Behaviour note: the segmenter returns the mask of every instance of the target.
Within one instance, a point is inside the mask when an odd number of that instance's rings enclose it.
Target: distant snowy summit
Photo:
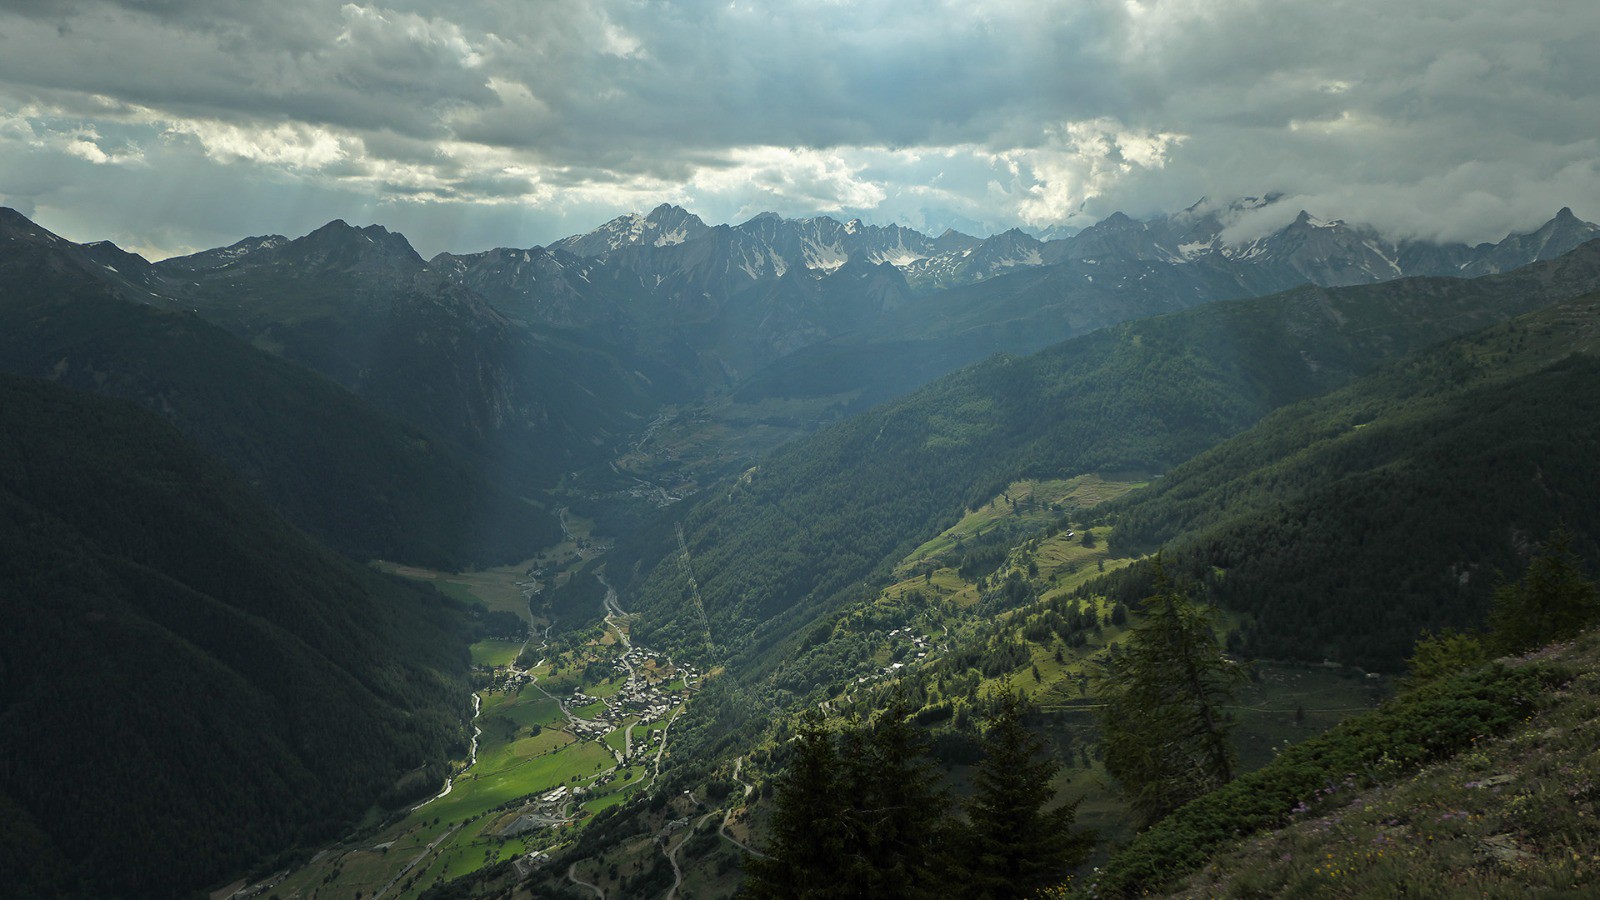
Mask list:
[[[1029,233],[1017,228],[982,239],[952,230],[935,237],[899,225],[877,226],[854,219],[844,223],[827,216],[791,220],[765,212],[741,224],[712,226],[681,207],[663,203],[649,213],[621,216],[590,232],[554,242],[548,249],[584,258],[627,263],[665,278],[663,266],[647,259],[652,252],[675,248],[674,257],[700,257],[682,248],[702,241],[738,259],[733,267],[753,281],[780,277],[796,266],[829,273],[851,260],[896,266],[914,289],[924,292],[973,283],[1021,269],[1073,261],[1094,264],[1139,262],[1236,264],[1283,273],[1281,280],[1339,286],[1416,275],[1470,276],[1500,272],[1559,255],[1600,235],[1600,228],[1564,209],[1536,231],[1477,246],[1390,239],[1370,227],[1317,217],[1302,209],[1288,224],[1263,234],[1239,236],[1236,225],[1244,215],[1281,202],[1270,195],[1214,204],[1205,199],[1180,212],[1141,221],[1118,212],[1082,230],[1053,227]]]

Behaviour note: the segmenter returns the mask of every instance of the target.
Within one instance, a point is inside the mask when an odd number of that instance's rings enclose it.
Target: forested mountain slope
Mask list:
[[[108,245],[77,246],[7,210],[0,216],[0,370],[45,378],[79,389],[131,399],[167,418],[260,491],[290,520],[338,549],[362,558],[378,557],[452,568],[479,562],[517,559],[560,534],[553,517],[521,500],[522,493],[481,471],[477,461],[448,441],[382,413],[330,381],[257,349],[188,312],[163,311],[145,287],[105,268]],[[123,270],[137,266],[116,258]]]
[[[778,452],[735,483],[712,491],[680,515],[684,550],[667,527],[618,550],[609,564],[629,586],[658,634],[679,644],[733,654],[739,666],[774,666],[771,650],[835,607],[859,580],[953,522],[964,505],[984,501],[1015,478],[1114,470],[1164,471],[1253,423],[1277,407],[1321,393],[1425,346],[1594,289],[1600,282],[1600,246],[1589,244],[1566,257],[1506,275],[1474,280],[1422,279],[1331,290],[1308,288],[1267,298],[1218,304],[1107,329],[1023,359],[999,357],[941,379],[905,400],[837,425]]]
[[[8,856],[6,891],[17,895],[170,897],[215,884],[296,845],[329,839],[381,798],[395,803],[437,789],[446,756],[464,747],[465,635],[460,616],[442,596],[373,573],[315,544],[264,506],[237,478],[204,457],[170,425],[127,402],[93,397],[33,379],[0,376],[0,582],[0,796]]]
[[[1180,466],[1148,490],[1131,495],[1101,511],[1115,523],[1112,548],[1125,553],[1166,545],[1193,571],[1207,573],[1215,600],[1250,616],[1243,647],[1254,655],[1322,659],[1392,669],[1404,659],[1419,628],[1477,627],[1496,583],[1520,570],[1529,546],[1562,524],[1573,531],[1585,556],[1600,557],[1600,296],[1588,295],[1432,349],[1333,393],[1276,412],[1247,432]]]
[[[1397,671],[1423,629],[1481,628],[1495,584],[1518,578],[1555,528],[1568,528],[1581,571],[1594,571],[1600,540],[1600,295],[1589,294],[1409,355],[1326,395],[1292,404],[1143,488],[1097,508],[1082,495],[1091,479],[1016,482],[950,530],[901,559],[883,588],[846,597],[839,611],[795,632],[799,651],[776,665],[764,696],[850,719],[905,701],[929,730],[936,759],[958,763],[972,754],[969,722],[1002,685],[1019,685],[1050,711],[1035,718],[1076,772],[1063,794],[1100,816],[1112,801],[1095,766],[1108,752],[1087,724],[1098,665],[1140,619],[1140,601],[1152,593],[1150,566],[1128,557],[1158,545],[1131,543],[1129,535],[1155,535],[1168,544],[1168,567],[1195,576],[1190,588],[1228,610],[1219,627],[1236,656],[1253,657],[1251,685],[1225,709],[1239,721],[1236,743],[1258,771],[1184,809],[1113,855],[1114,866],[1079,876],[1102,896],[1141,896],[1201,864],[1231,836],[1288,824],[1290,835],[1268,835],[1219,861],[1191,883],[1190,896],[1211,896],[1218,880],[1244,893],[1266,876],[1275,883],[1326,884],[1329,870],[1284,864],[1283,848],[1328,850],[1373,884],[1415,883],[1425,866],[1385,866],[1375,853],[1351,853],[1321,838],[1342,816],[1334,811],[1316,827],[1296,825],[1376,782],[1417,797],[1403,778],[1510,730],[1558,695],[1534,699],[1548,684],[1493,671],[1416,693],[1285,751],[1285,735],[1301,741],[1386,692],[1389,679],[1319,662]],[[1462,763],[1445,762],[1422,795],[1452,797],[1450,808],[1487,808],[1498,824],[1462,823],[1472,837],[1429,855],[1459,871],[1474,841],[1495,857],[1486,881],[1513,892],[1519,883],[1561,885],[1571,877],[1566,855],[1544,848],[1583,846],[1570,824],[1544,829],[1490,791],[1478,802],[1473,778],[1504,777],[1474,754]],[[1376,841],[1408,805],[1389,801],[1381,818],[1355,805],[1344,818]],[[1561,746],[1569,768],[1592,740],[1537,728],[1538,746]],[[1073,537],[1083,511],[1116,524],[1120,538],[1103,553],[1104,523]],[[745,727],[734,699],[721,695],[712,709],[721,724]],[[1539,785],[1536,766],[1517,773],[1518,792],[1559,800]],[[1095,565],[1132,567],[1094,581]],[[1425,815],[1413,821],[1448,822],[1451,816]]]

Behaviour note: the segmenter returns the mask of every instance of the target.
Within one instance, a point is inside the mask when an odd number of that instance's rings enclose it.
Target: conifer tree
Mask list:
[[[1061,765],[1047,753],[1041,741],[1023,725],[1026,700],[1008,687],[999,700],[984,738],[984,755],[975,779],[975,792],[966,805],[969,820],[964,841],[967,895],[975,900],[1006,900],[1039,896],[1044,890],[1062,884],[1075,866],[1083,862],[1092,847],[1093,837],[1072,830],[1077,801],[1046,809],[1055,796],[1050,784]]]
[[[778,784],[767,859],[747,858],[745,890],[750,897],[780,899],[862,897],[920,899],[948,896],[948,847],[953,834],[948,799],[925,752],[924,741],[911,722],[905,697],[898,697],[871,725],[857,724],[834,734],[816,710],[806,712],[800,722],[789,769]]]
[[[1551,535],[1543,552],[1531,562],[1526,575],[1518,582],[1500,587],[1496,592],[1490,618],[1491,634],[1497,648],[1502,653],[1517,653],[1555,641],[1568,639],[1600,620],[1600,596],[1594,583],[1584,578],[1571,549],[1571,536],[1564,528]]]
[[[949,799],[927,757],[924,739],[912,723],[905,699],[897,696],[870,726],[859,726],[844,733],[842,756],[846,767],[845,790],[850,795],[845,853],[840,895],[882,898],[930,898],[948,895],[942,864],[948,861],[948,845],[952,838]]]
[[[1107,771],[1124,786],[1142,823],[1148,825],[1185,803],[1232,780],[1234,759],[1227,737],[1232,724],[1220,707],[1243,677],[1242,670],[1223,655],[1217,638],[1214,609],[1194,603],[1169,579],[1159,554],[1154,561],[1154,593],[1143,601],[1140,617],[1132,624],[1119,652],[1112,656],[1097,686],[1101,736]]]
[[[839,864],[845,853],[844,797],[840,761],[831,735],[819,711],[812,709],[801,716],[789,769],[778,783],[767,858],[747,857],[745,889],[750,897],[796,900],[837,896]]]

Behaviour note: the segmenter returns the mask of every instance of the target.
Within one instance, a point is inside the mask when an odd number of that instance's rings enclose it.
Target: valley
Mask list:
[[[1094,747],[1093,701],[1087,690],[1108,648],[1123,638],[1128,612],[1102,599],[1078,599],[1083,585],[1138,561],[1107,550],[1108,528],[1077,525],[1097,507],[1146,487],[1147,481],[1121,474],[1014,482],[895,564],[890,581],[869,599],[841,610],[830,630],[790,665],[791,685],[815,684],[809,695],[831,715],[847,720],[869,715],[895,698],[910,699],[913,716],[930,733],[939,770],[960,790],[969,782],[973,748],[968,725],[1000,689],[1014,687],[1029,695],[1039,712],[1034,722],[1066,764],[1053,789],[1061,796],[1080,799],[1078,820],[1112,840],[1126,835],[1127,814]],[[695,760],[685,793],[628,807],[634,837],[581,839],[564,881],[610,896],[730,897],[736,890],[739,852],[749,852],[749,829],[764,829],[772,809],[750,782],[771,780],[790,716],[777,709],[771,726],[741,754],[707,765]],[[1288,744],[1315,735],[1354,713],[1369,710],[1393,691],[1387,679],[1345,667],[1259,662],[1228,711],[1239,721],[1235,739],[1243,766],[1252,769],[1267,763]],[[555,890],[563,880],[560,872],[534,875],[534,882]],[[490,874],[488,884],[510,884]]]
[[[572,577],[590,541],[574,537],[519,565],[460,575],[390,566],[395,572],[487,609],[518,610],[529,629],[521,642],[493,638],[473,643],[474,733],[468,758],[458,762],[443,790],[399,816],[365,824],[354,836],[317,852],[306,865],[230,896],[418,897],[428,888],[505,860],[521,873],[536,870],[593,815],[649,791],[670,764],[670,726],[702,684],[695,668],[631,643],[629,618],[609,592],[602,627],[552,639],[552,623],[537,615],[541,578],[556,582]]]
[[[481,2],[12,0],[0,11],[0,896],[57,900],[1041,900],[1591,897],[1600,883],[1600,204],[1600,3],[1291,1],[1269,5],[1187,2]]]
[[[818,418],[836,399],[724,399],[664,410],[620,446],[604,470],[573,474],[549,500],[566,539],[539,558],[489,575],[402,572],[485,608],[515,611],[522,591],[550,591],[567,610],[583,603],[583,626],[533,618],[544,630],[526,642],[480,641],[471,650],[481,679],[478,760],[462,769],[446,793],[273,887],[288,897],[379,890],[382,896],[418,896],[452,882],[470,895],[523,883],[575,896],[731,897],[740,885],[740,859],[770,826],[771,798],[753,787],[780,774],[795,713],[813,705],[841,721],[860,721],[902,702],[927,737],[940,774],[959,793],[971,790],[977,724],[1003,690],[1019,690],[1035,709],[1030,724],[1064,764],[1052,786],[1056,796],[1076,800],[1078,824],[1097,830],[1102,862],[1132,836],[1129,809],[1100,757],[1093,686],[1137,615],[1137,587],[1153,547],[1129,540],[1117,512],[1168,488],[1169,468],[1192,450],[1152,454],[1160,429],[1129,423],[1184,403],[1217,417],[1210,443],[1297,398],[1363,378],[1377,346],[1369,336],[1383,333],[1381,356],[1404,357],[1403,349],[1490,323],[1538,304],[1512,277],[1494,292],[1426,287],[1350,289],[1338,294],[1246,302],[1104,332],[1041,359],[995,360],[936,384],[937,400],[924,396],[814,432]],[[781,496],[780,507],[863,484],[829,483],[850,466],[825,457],[897,461],[879,472],[885,484],[906,485],[905,468],[942,484],[968,484],[960,514],[923,518],[920,532],[897,525],[897,556],[854,569],[856,579],[808,617],[794,605],[752,632],[760,653],[752,653],[743,636],[764,559],[785,546],[758,531],[743,534],[704,510],[735,512],[747,501],[768,528],[768,504],[742,494]],[[1396,691],[1391,676],[1302,653],[1260,658],[1248,665],[1248,678],[1225,707],[1242,773],[1270,765],[1288,747],[1371,710]],[[1101,424],[1096,412],[1069,417],[1077,433],[1027,421],[1034,407],[1007,390],[1073,395],[1063,405],[1092,409],[1140,394],[1117,382],[1147,364],[1155,347],[1194,346],[1196,335],[1278,350],[1259,328],[1268,303],[1316,363],[1284,379],[1283,361],[1186,360],[1161,377],[1185,388],[1141,411],[1140,398]],[[1236,652],[1253,634],[1257,619],[1234,609],[1223,615],[1216,639]],[[1573,345],[1561,326],[1507,326],[1536,348]],[[1586,262],[1540,278],[1549,297],[1579,290]],[[1085,473],[1051,476],[1035,448],[1048,445],[1060,463],[1113,462]],[[1230,409],[1264,379],[1283,399]],[[573,508],[635,529],[615,539],[595,536],[596,523]],[[983,459],[985,443],[1027,449],[1017,462]],[[1516,356],[1507,374],[1536,372],[1545,349]],[[971,486],[1006,472],[1030,476],[993,484],[994,494],[974,496]],[[810,518],[803,545],[813,547],[827,515]],[[709,534],[767,548],[734,553]],[[1469,351],[1478,360],[1501,360],[1502,348]],[[661,567],[647,578],[645,545]],[[1394,302],[1422,308],[1396,319]],[[875,485],[855,492],[857,504],[874,496]],[[1333,323],[1309,337],[1306,321]]]
[[[1600,266],[1594,228],[1565,211],[1533,236],[1409,257],[1419,271],[1526,264],[1496,275],[1383,279],[1367,233],[1306,217],[1243,251],[1174,240],[1179,220],[1110,219],[1066,242],[997,235],[995,265],[917,269],[912,235],[769,217],[704,230],[668,207],[559,247],[424,261],[397,232],[334,222],[300,239],[269,237],[141,267],[106,245],[75,245],[8,215],[0,264],[0,361],[11,371],[122,399],[180,440],[271,501],[237,515],[273,521],[270,560],[296,560],[272,588],[296,596],[305,570],[328,580],[316,603],[295,607],[269,660],[236,649],[184,663],[220,697],[262,672],[315,672],[257,705],[282,768],[309,767],[311,735],[345,734],[369,756],[335,806],[308,805],[233,859],[220,897],[734,896],[748,858],[772,847],[777,799],[805,713],[819,711],[843,734],[902,710],[941,780],[960,799],[976,791],[989,717],[1014,692],[1059,766],[1048,790],[1102,837],[1089,865],[1110,864],[1116,843],[1134,839],[1133,812],[1103,753],[1098,686],[1142,623],[1157,553],[1195,595],[1219,604],[1213,636],[1242,681],[1223,706],[1240,772],[1269,771],[1289,749],[1390,699],[1418,633],[1479,622],[1490,592],[1484,566],[1514,567],[1558,518],[1593,536],[1591,390]],[[209,610],[220,590],[207,566],[136,534],[142,512],[115,507],[104,538],[133,596],[152,596],[143,566],[166,566],[202,593],[169,601]],[[277,721],[309,695],[375,711],[372,721]],[[18,509],[30,510],[35,451],[19,449]],[[1321,283],[1255,296],[1308,272]],[[198,504],[169,511],[183,523],[209,514]],[[361,646],[348,672],[339,662],[344,642]],[[318,665],[284,671],[278,660],[316,657]]]
[[[0,12],[0,897],[78,900],[1053,900],[1590,897],[1600,882],[1600,200],[1600,3],[1291,1],[1269,5],[1191,2],[460,2],[12,0]]]

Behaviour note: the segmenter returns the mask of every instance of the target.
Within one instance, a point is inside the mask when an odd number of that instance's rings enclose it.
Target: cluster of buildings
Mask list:
[[[502,837],[511,837],[570,822],[572,818],[565,806],[570,802],[574,802],[588,791],[585,787],[579,786],[568,787],[563,784],[523,804],[519,815],[496,833]]]
[[[911,646],[905,655],[910,655],[912,662],[924,660],[932,648],[928,639],[909,626],[890,630],[887,635],[891,642],[898,641],[909,642]],[[884,677],[898,674],[907,666],[906,662],[894,661],[872,673],[860,675],[855,680],[856,685]]]
[[[661,719],[685,700],[683,690],[669,692],[664,688],[665,678],[651,682],[638,674],[653,654],[638,648],[631,648],[614,663],[619,671],[626,671],[629,676],[622,688],[607,703],[609,715],[618,719],[630,714],[639,714],[641,725]],[[687,664],[674,665],[675,673],[687,686],[695,676],[693,668]]]
[[[915,659],[923,659],[929,651],[929,643],[926,637],[914,631],[910,626],[891,630],[887,636],[892,639],[909,640],[916,652]]]

